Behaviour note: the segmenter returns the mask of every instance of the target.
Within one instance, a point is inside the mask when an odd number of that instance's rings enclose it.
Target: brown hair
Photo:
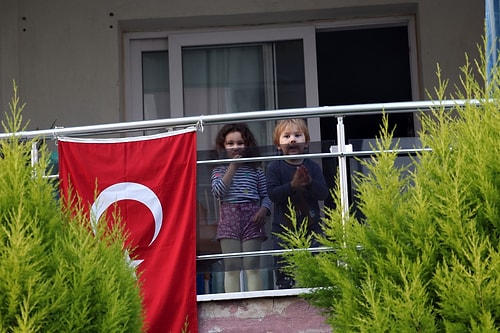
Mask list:
[[[300,130],[303,132],[306,140],[306,142],[310,142],[310,136],[306,121],[304,119],[298,118],[292,118],[294,119],[289,119],[279,120],[276,125],[273,135],[273,141],[275,145],[279,145],[280,141],[280,137],[287,127],[290,126],[294,125]]]
[[[215,147],[221,157],[226,157],[225,147],[224,145],[226,136],[230,133],[235,132],[239,132],[244,140],[245,146],[245,157],[256,157],[260,155],[256,140],[252,132],[245,123],[231,123],[223,126],[219,131],[216,137],[215,143]],[[250,164],[256,165],[261,163],[260,162],[255,162]]]

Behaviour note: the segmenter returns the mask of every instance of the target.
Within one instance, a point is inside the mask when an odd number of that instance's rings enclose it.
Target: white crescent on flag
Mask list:
[[[113,204],[121,200],[134,200],[142,203],[150,210],[154,218],[155,224],[154,234],[149,246],[155,241],[162,227],[163,215],[162,206],[160,200],[152,190],[142,184],[129,182],[125,182],[112,185],[103,190],[92,205],[90,210],[90,214],[94,228],[96,227],[99,219],[104,212]]]
[[[162,225],[163,215],[161,203],[159,199],[153,191],[142,184],[127,182],[112,185],[103,190],[92,205],[90,210],[91,222],[95,232],[100,217],[111,205],[120,200],[134,200],[142,203],[150,210],[154,218],[155,224],[155,231],[152,239],[148,246],[150,246],[156,239],[161,229]],[[127,250],[126,256],[132,267],[136,267],[141,264],[144,260],[131,260]]]

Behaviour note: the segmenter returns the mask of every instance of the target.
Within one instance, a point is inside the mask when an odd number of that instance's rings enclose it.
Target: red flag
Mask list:
[[[66,199],[70,185],[80,197],[89,213],[98,218],[109,209],[108,217],[117,206],[128,235],[127,242],[134,251],[131,255],[140,275],[143,301],[146,317],[146,330],[150,333],[175,333],[184,331],[197,332],[196,273],[196,132],[192,129],[177,132],[137,138],[92,140],[59,138],[59,171],[62,197]]]

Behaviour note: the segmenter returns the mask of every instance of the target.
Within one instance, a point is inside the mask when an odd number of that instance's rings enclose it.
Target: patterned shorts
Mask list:
[[[257,238],[262,238],[263,241],[267,239],[267,236],[264,230],[264,226],[257,225],[250,220],[253,215],[261,208],[258,202],[238,203],[233,203],[221,202],[220,207],[220,218],[217,233],[217,239],[236,239],[241,241],[245,241]]]

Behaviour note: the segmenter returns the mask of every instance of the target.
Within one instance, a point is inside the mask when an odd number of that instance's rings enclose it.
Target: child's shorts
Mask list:
[[[263,241],[267,239],[267,236],[264,229],[264,225],[258,225],[250,220],[260,208],[260,204],[258,202],[238,203],[233,203],[221,202],[220,207],[220,218],[217,233],[217,239],[236,239],[241,241],[245,241],[258,238],[262,238]]]

